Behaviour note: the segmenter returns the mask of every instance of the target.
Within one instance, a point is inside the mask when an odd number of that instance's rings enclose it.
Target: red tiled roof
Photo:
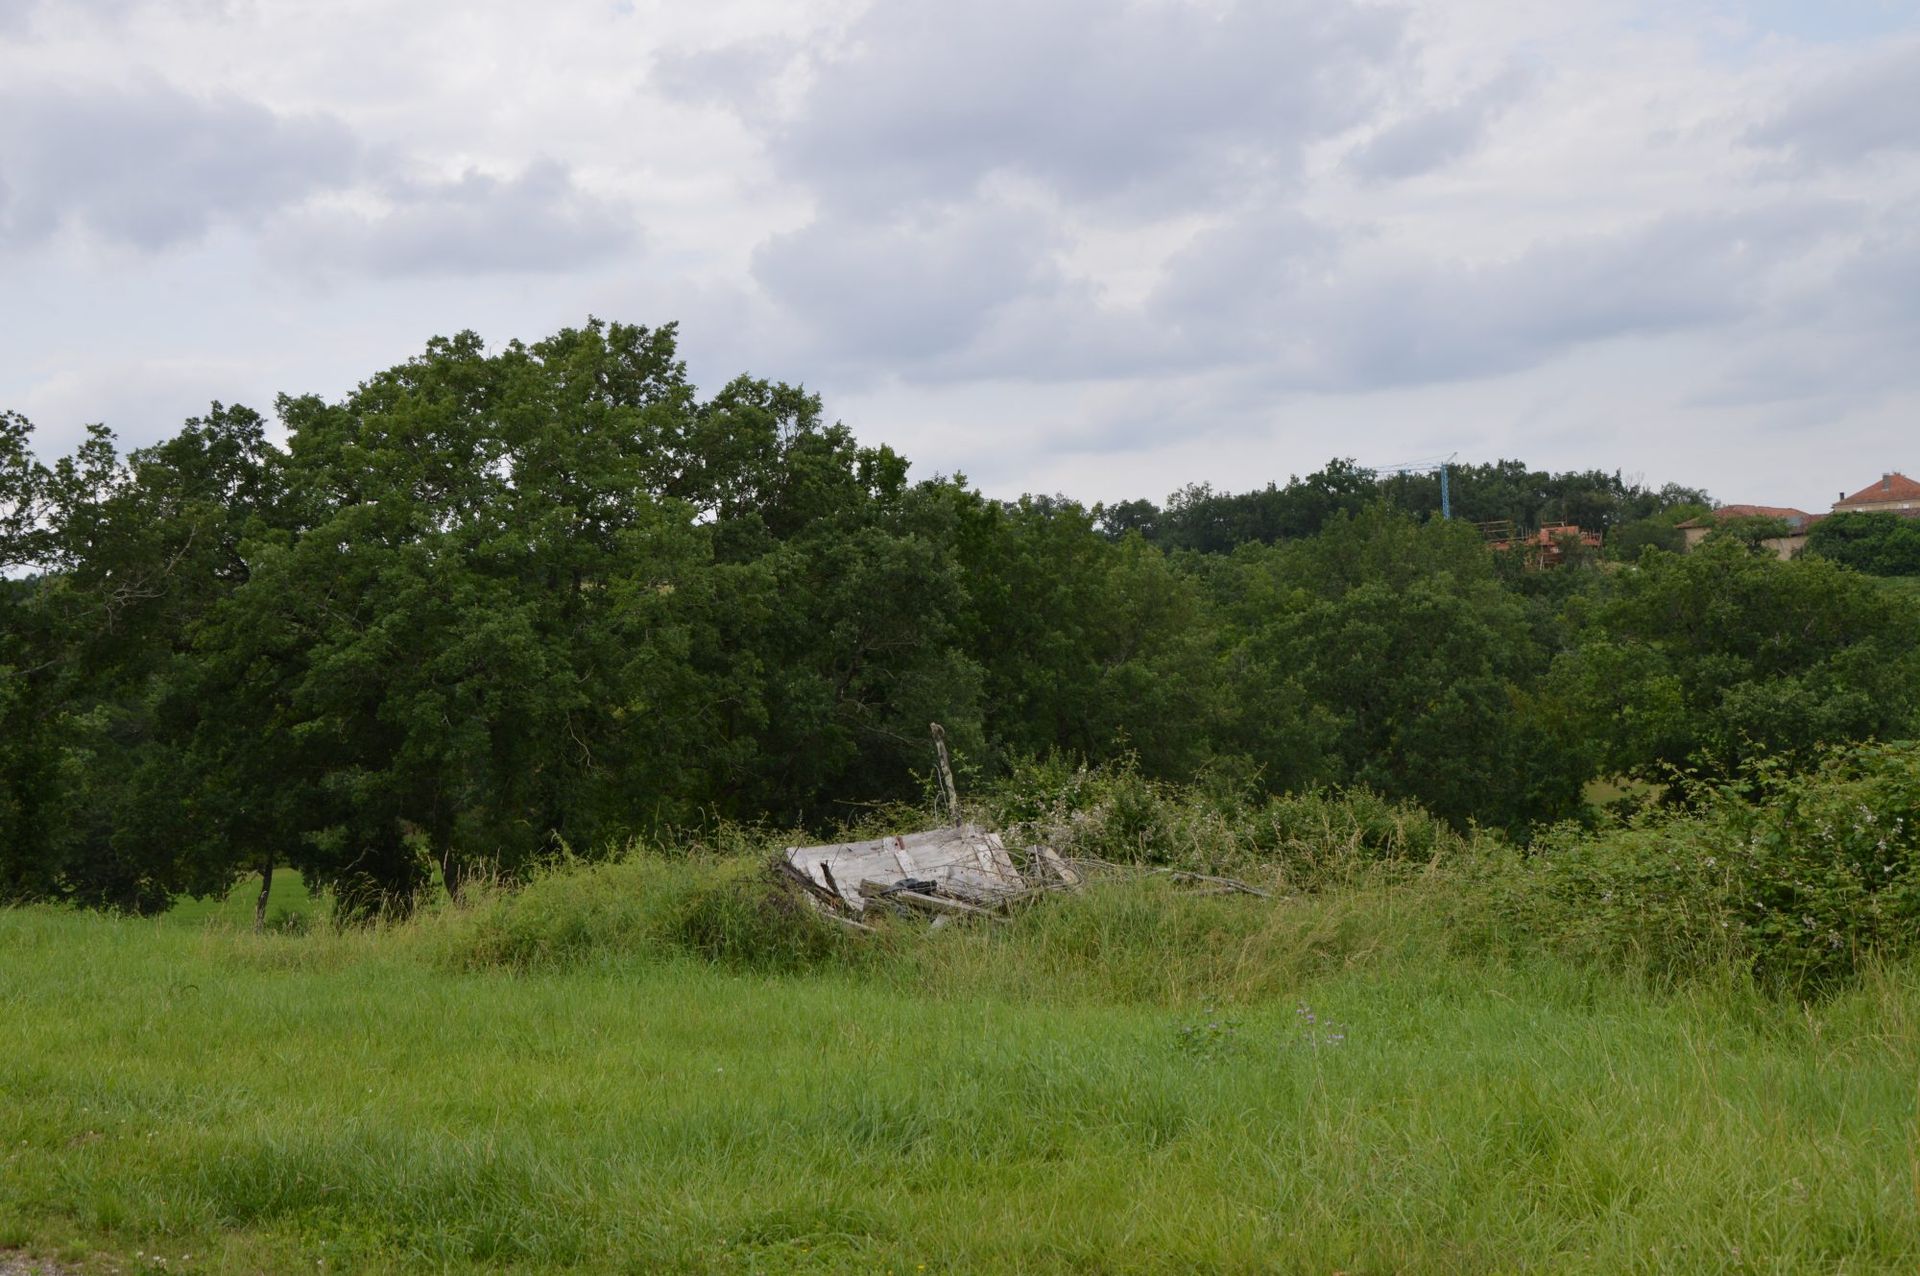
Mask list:
[[[1791,521],[1797,519],[1803,520],[1812,516],[1805,511],[1791,507],[1778,507],[1744,504],[1722,506],[1714,511],[1714,517],[1719,520],[1724,520],[1737,517],[1757,517],[1778,518]]]
[[[1792,507],[1777,507],[1748,504],[1734,504],[1719,507],[1703,518],[1690,520],[1677,525],[1682,528],[1709,526],[1713,523],[1735,518],[1750,517],[1775,518],[1787,521],[1792,526],[1799,527],[1816,520],[1816,516]]]
[[[1920,484],[1900,473],[1894,472],[1873,484],[1843,499],[1839,505],[1897,500],[1920,500]]]

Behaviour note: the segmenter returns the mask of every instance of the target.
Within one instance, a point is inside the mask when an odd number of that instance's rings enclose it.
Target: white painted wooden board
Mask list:
[[[862,880],[895,883],[908,878],[934,881],[944,893],[985,905],[1025,889],[1026,884],[997,835],[969,824],[958,829],[949,827],[861,842],[790,848],[785,852],[788,863],[824,888],[833,889],[854,909],[864,909],[866,902],[857,888]],[[831,873],[832,887],[822,870],[823,864]]]

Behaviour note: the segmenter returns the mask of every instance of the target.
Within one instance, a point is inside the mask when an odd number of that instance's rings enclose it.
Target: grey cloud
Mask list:
[[[1285,299],[1303,295],[1338,264],[1338,254],[1347,239],[1330,227],[1289,208],[1258,208],[1202,234],[1172,260],[1149,305],[1158,317],[1177,325],[1176,331],[1205,331],[1208,340],[1225,340],[1236,346],[1251,326],[1265,326],[1268,310]]]
[[[1756,145],[1779,150],[1803,165],[1814,166],[1854,161],[1879,152],[1920,150],[1920,40],[1877,52],[1857,66],[1807,90],[1750,131],[1746,139]]]
[[[1064,0],[1040,5],[1026,0],[882,0],[856,24],[842,53],[821,61],[793,119],[771,139],[779,164],[829,202],[868,208],[965,197],[990,175],[1007,174],[1037,182],[1066,198],[1135,201],[1154,208],[1203,206],[1268,177],[1292,175],[1304,144],[1359,122],[1401,45],[1402,19],[1396,10],[1335,0],[1241,0],[1204,6],[1179,0]]]
[[[1838,413],[1888,395],[1920,389],[1920,364],[1912,357],[1920,332],[1920,206],[1895,204],[1878,216],[1837,264],[1784,299],[1782,310],[1792,321],[1767,334],[1757,350],[1743,353],[1722,378],[1702,395],[1702,402],[1746,404],[1808,402]]]
[[[1183,414],[1227,435],[1265,427],[1265,406],[1301,394],[1435,393],[1435,387],[1525,373],[1602,342],[1719,330],[1728,334],[1776,331],[1795,300],[1780,284],[1795,265],[1849,226],[1850,214],[1830,206],[1790,205],[1742,214],[1664,217],[1623,232],[1538,244],[1504,260],[1474,263],[1415,255],[1369,234],[1342,235],[1286,210],[1273,210],[1216,228],[1175,260],[1148,305],[1140,327],[1154,339],[1153,356],[1139,364],[1147,386],[1190,383],[1213,387],[1224,396],[1221,405]],[[1092,425],[1070,440],[1076,451],[1129,449],[1145,441],[1137,423],[1120,416]],[[1026,353],[1031,365],[1045,365],[1049,351],[1038,347]]]
[[[1028,213],[981,204],[874,222],[836,219],[818,222],[763,244],[753,256],[754,276],[772,297],[809,326],[824,354],[881,365],[931,360],[966,346],[981,334],[999,310],[1033,293],[1058,286],[1058,273],[1048,260],[1055,243],[1041,221]]]
[[[109,27],[137,10],[155,10],[192,20],[224,21],[252,4],[255,0],[0,0],[0,32],[40,34],[53,18],[65,25],[71,25],[75,19],[84,24]]]
[[[392,183],[382,192],[386,208],[375,215],[344,208],[312,208],[290,218],[274,233],[275,250],[311,269],[343,268],[379,274],[420,275],[564,270],[585,265],[632,246],[641,235],[632,214],[622,206],[581,189],[569,168],[550,159],[533,163],[517,176],[502,178],[471,171],[454,181]]]
[[[85,422],[105,422],[128,447],[140,446],[173,434],[188,417],[204,413],[213,397],[229,403],[245,403],[265,412],[271,408],[275,386],[254,367],[232,360],[204,359],[180,360],[125,358],[104,350],[91,357],[81,357],[48,378],[24,383],[12,404],[37,424],[35,448],[44,459],[66,455],[84,438]]]
[[[1834,286],[1829,296],[1851,316],[1849,327],[1864,326],[1881,333],[1900,333],[1902,345],[1910,350],[1912,338],[1920,332],[1920,205],[1893,206],[1863,238],[1846,261],[1834,273]],[[1914,365],[1916,374],[1920,376],[1920,365]]]
[[[1190,345],[1246,360],[1267,362],[1276,378],[1298,388],[1365,389],[1496,375],[1538,365],[1585,343],[1734,322],[1764,311],[1771,274],[1844,224],[1844,215],[1830,207],[1793,206],[1743,215],[1664,218],[1629,232],[1540,245],[1503,262],[1472,264],[1414,260],[1368,265],[1362,252],[1286,264],[1268,241],[1231,228],[1194,245],[1155,299],[1154,311]]]
[[[323,115],[285,115],[233,96],[199,98],[160,83],[125,89],[15,89],[0,95],[0,162],[13,188],[11,199],[0,210],[0,243],[31,243],[68,226],[149,251],[199,239],[218,221],[255,225],[280,208],[349,182],[359,164],[359,146],[341,122]]]
[[[1049,286],[1006,301],[965,345],[947,350],[915,370],[918,382],[1018,381],[1032,384],[1125,379],[1182,372],[1192,365],[1165,337],[1148,326],[1137,312],[1106,307],[1095,289],[1080,280],[1058,279]]]
[[[1344,234],[1284,207],[1248,214],[1207,232],[1174,259],[1143,309],[1107,306],[1091,287],[1060,272],[1044,218],[983,206],[879,224],[819,223],[763,247],[754,265],[766,292],[818,336],[817,350],[849,369],[890,369],[921,385],[964,378],[1048,382],[1244,374],[1284,390],[1345,392],[1466,380],[1530,369],[1592,343],[1745,323],[1769,314],[1782,270],[1849,225],[1852,213],[1830,205],[1795,204],[1742,214],[1661,218],[1624,232],[1542,243],[1504,260],[1475,263],[1412,254],[1371,234]]]
[[[0,0],[0,32],[22,32],[30,29],[37,17],[54,8],[53,0]],[[137,0],[69,0],[63,7],[68,12],[81,12],[106,17],[117,17]]]
[[[771,109],[773,87],[796,61],[799,52],[791,42],[771,38],[738,42],[712,49],[663,51],[654,58],[649,77],[652,86],[673,97],[693,104],[728,106],[749,121],[765,121]]]
[[[1348,159],[1349,166],[1362,177],[1373,180],[1399,180],[1424,174],[1471,153],[1481,145],[1492,124],[1521,98],[1532,80],[1518,70],[1500,76],[1450,104],[1414,115],[1390,125],[1360,147]]]
[[[783,123],[763,122],[774,162],[818,200],[813,224],[763,244],[752,259],[755,279],[828,352],[848,366],[902,368],[918,378],[1091,376],[1163,357],[1137,315],[1108,313],[1090,285],[1065,278],[1055,261],[1070,224],[1064,213],[1008,204],[1010,190],[1091,215],[1156,216],[1178,209],[1212,207],[1293,175],[1306,144],[1351,126],[1372,106],[1381,74],[1401,55],[1402,19],[1398,11],[1337,0],[1234,0],[1206,5],[1181,0],[937,3],[932,0],[881,0],[855,23],[843,48],[816,61],[797,107]],[[684,98],[740,100],[782,73],[780,48],[761,44],[720,60],[669,60],[655,79]]]

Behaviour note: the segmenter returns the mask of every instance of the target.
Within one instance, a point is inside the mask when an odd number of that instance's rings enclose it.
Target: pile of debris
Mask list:
[[[1002,914],[1010,904],[1043,891],[1078,887],[1084,876],[1050,849],[1034,848],[1025,869],[1017,865],[998,835],[971,824],[958,825],[860,842],[789,848],[784,852],[783,869],[806,889],[808,897],[829,916],[848,922],[876,906],[935,914],[936,919],[957,916],[992,916]]]
[[[1267,898],[1267,893],[1232,879],[1171,870],[1120,865],[1098,860],[1063,856],[1045,844],[1022,848],[1017,860],[997,834],[963,819],[941,727],[932,726],[937,764],[952,823],[944,827],[869,840],[785,849],[778,867],[825,916],[856,929],[871,929],[858,919],[878,910],[932,915],[935,926],[960,918],[1000,918],[1015,904],[1052,892],[1077,890],[1094,879],[1165,874],[1215,892],[1240,892]]]

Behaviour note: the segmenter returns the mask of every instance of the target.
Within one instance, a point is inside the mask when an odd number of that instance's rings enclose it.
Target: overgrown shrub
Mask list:
[[[1269,798],[1233,784],[1180,786],[1147,779],[1126,761],[1091,769],[1051,758],[1020,765],[991,790],[982,806],[1016,840],[1042,840],[1071,855],[1205,872],[1275,875],[1297,888],[1311,888],[1382,866],[1412,868],[1468,851],[1480,838],[1465,838],[1413,802],[1391,800],[1367,788],[1316,789]]]
[[[704,856],[669,859],[639,848],[613,863],[561,865],[514,889],[497,889],[465,904],[419,920],[420,929],[443,962],[464,968],[546,969],[624,958],[687,955],[755,970],[801,969],[842,952],[844,935],[775,880],[763,856],[722,859]]]
[[[1920,950],[1920,742],[1862,746],[1835,753],[1813,772],[1795,776],[1778,767],[1756,771],[1744,785],[1712,791],[1694,813],[1651,811],[1622,827],[1596,832],[1564,825],[1541,836],[1507,900],[1531,930],[1556,946],[1614,959],[1631,956],[1662,972],[1683,973],[1728,961],[1770,984],[1793,989],[1817,990],[1851,974],[1871,955],[1897,956]]]

